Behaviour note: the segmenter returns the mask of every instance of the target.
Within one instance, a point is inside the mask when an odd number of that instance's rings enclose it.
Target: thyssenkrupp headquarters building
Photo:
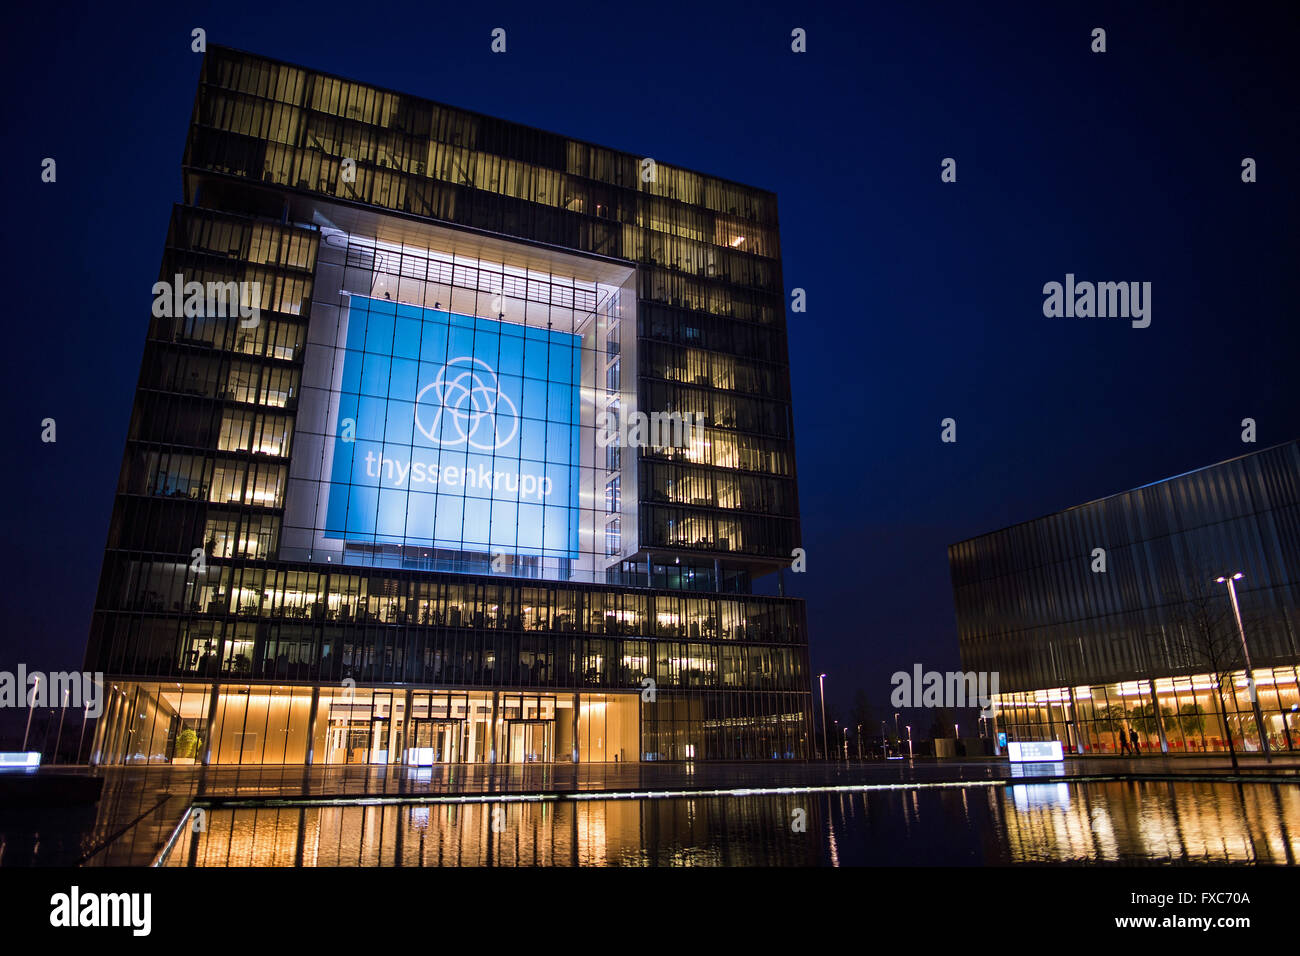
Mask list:
[[[751,581],[787,566],[800,538],[776,197],[772,193],[237,51],[210,47],[204,59],[183,165],[183,201],[173,209],[148,329],[87,654],[87,668],[107,674],[110,698],[94,738],[92,758],[100,763],[335,764],[799,758],[809,755],[811,702],[804,606],[798,600],[753,595]],[[240,310],[203,300],[209,285],[239,298]]]

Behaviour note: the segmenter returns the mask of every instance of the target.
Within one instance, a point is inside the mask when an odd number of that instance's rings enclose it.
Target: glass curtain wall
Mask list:
[[[1118,754],[1131,749],[1131,735],[1136,732],[1140,752],[1152,752],[1189,753],[1227,751],[1229,736],[1239,752],[1259,752],[1262,748],[1244,671],[1235,671],[1220,685],[1211,674],[1155,679],[1153,696],[1151,681],[1145,680],[998,695],[996,730],[1008,732],[1008,740],[1061,740],[1068,750],[1085,753]],[[1300,750],[1300,700],[1296,667],[1256,668],[1255,679],[1264,728],[1270,751]],[[986,723],[985,732],[993,732],[993,722]]]

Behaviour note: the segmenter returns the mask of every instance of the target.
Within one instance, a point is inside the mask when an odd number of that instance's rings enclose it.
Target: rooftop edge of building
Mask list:
[[[247,57],[348,83],[361,85],[379,92],[415,100],[444,109],[456,111],[475,118],[508,124],[512,126],[586,146],[607,151],[638,160],[646,158],[647,154],[630,151],[497,116],[369,82],[301,64],[219,43],[208,43],[203,57],[206,63],[207,53],[215,51]],[[764,195],[776,202],[778,194],[773,190],[679,164],[655,160],[661,165]]]
[[[1035,523],[1059,515],[1082,509],[1150,487],[1162,484],[1239,461],[1300,444],[1300,438],[1294,438],[1270,446],[1172,475],[1055,511],[1018,521],[993,530],[961,539],[948,545],[949,550],[964,544],[1002,533],[1021,526]]]

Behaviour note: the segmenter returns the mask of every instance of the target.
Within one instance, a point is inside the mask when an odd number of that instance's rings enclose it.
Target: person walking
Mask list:
[[[1128,733],[1126,729],[1122,728],[1119,732],[1119,739],[1121,747],[1120,755],[1130,755],[1130,747]]]
[[[1130,732],[1130,737],[1133,755],[1139,755],[1140,751],[1139,738],[1137,731],[1135,729]]]

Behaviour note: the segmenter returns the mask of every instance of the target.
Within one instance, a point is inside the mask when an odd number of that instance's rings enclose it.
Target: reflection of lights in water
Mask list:
[[[1067,808],[1070,804],[1070,794],[1068,785],[1064,783],[1046,784],[1019,784],[1011,787],[1014,802],[1017,810],[1027,810],[1033,807],[1058,805]]]
[[[1014,763],[1010,765],[1010,775],[1014,777],[1044,777],[1063,776],[1065,772],[1065,766],[1063,762],[1033,762],[1029,763]]]
[[[1093,843],[1091,826],[1086,809],[1070,801],[1069,784],[1023,784],[1010,787],[1014,811],[1004,815],[1010,862],[1065,861],[1114,858],[1100,851]],[[1062,798],[1057,788],[1066,791]]]
[[[508,866],[589,865],[785,865],[814,862],[838,866],[879,863],[898,848],[873,849],[869,836],[879,828],[891,828],[904,848],[914,839],[940,863],[948,849],[927,838],[950,825],[980,832],[982,848],[956,847],[968,863],[972,852],[987,863],[1122,861],[1193,863],[1294,862],[1300,855],[1300,788],[1264,784],[1088,782],[1018,780],[979,782],[987,801],[961,787],[968,823],[943,787],[914,788],[902,799],[878,791],[904,788],[773,788],[744,795],[695,792],[672,798],[573,799],[571,795],[524,798],[485,794],[396,799],[352,798],[298,807],[209,809],[208,828],[193,851],[185,840],[177,843],[166,865],[336,865]],[[808,809],[808,834],[791,836],[790,810],[797,805]],[[507,809],[508,835],[489,836],[494,806]],[[394,841],[394,823],[413,837]],[[812,792],[824,794],[821,803],[797,798]],[[821,824],[815,806],[830,810]],[[865,798],[874,791],[879,798],[868,806]]]
[[[1285,791],[1264,783],[1238,793],[1232,785],[1208,783],[1115,783],[1066,785],[1077,798],[1063,804],[1048,802],[1021,805],[1014,792],[1025,784],[1012,787],[1016,812],[1004,814],[1010,862],[1089,860],[1129,860],[1226,863],[1259,862],[1287,862],[1295,857],[1297,844],[1293,826],[1283,826],[1300,808],[1300,799],[1292,797],[1291,806],[1272,802]]]

